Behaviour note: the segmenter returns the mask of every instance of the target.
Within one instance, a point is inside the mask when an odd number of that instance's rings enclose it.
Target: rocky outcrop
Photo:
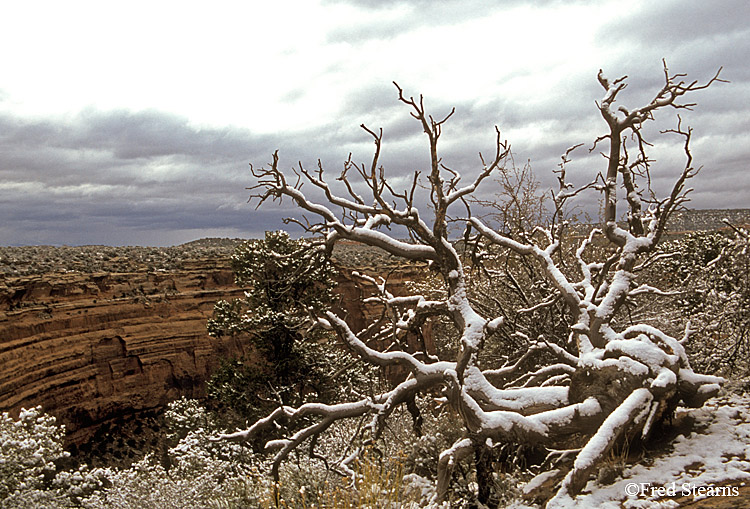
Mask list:
[[[180,270],[124,273],[77,273],[47,274],[6,280],[0,288],[0,410],[16,412],[22,407],[40,405],[66,426],[72,442],[83,442],[97,425],[125,414],[157,408],[180,396],[204,397],[205,381],[222,357],[247,355],[249,347],[231,338],[216,340],[206,334],[206,323],[217,300],[238,297],[242,291],[234,285],[228,259],[193,261]]]
[[[223,358],[256,355],[251,345],[235,338],[213,339],[206,334],[206,323],[217,300],[241,297],[242,292],[234,283],[229,258],[225,256],[183,261],[178,265],[154,270],[146,267],[130,272],[55,272],[38,274],[34,262],[29,262],[28,275],[0,279],[0,411],[18,412],[21,408],[40,405],[67,427],[69,442],[83,445],[104,425],[127,420],[129,416],[158,409],[180,396],[199,398],[205,397],[205,383]],[[359,271],[375,275],[388,266],[390,292],[404,294],[406,284],[422,269],[394,265],[363,247],[359,249],[350,246],[346,255]],[[379,308],[361,308],[362,297],[371,294],[371,289],[361,287],[343,270],[337,284],[338,310],[355,330],[362,328]],[[400,373],[384,373],[390,378]]]

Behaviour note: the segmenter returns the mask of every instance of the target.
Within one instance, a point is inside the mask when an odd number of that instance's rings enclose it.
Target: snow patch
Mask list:
[[[711,399],[700,409],[678,409],[678,414],[695,418],[694,432],[679,436],[672,444],[672,453],[656,458],[650,465],[638,464],[625,468],[621,478],[611,485],[601,486],[594,480],[590,481],[582,493],[561,507],[583,509],[595,507],[600,508],[625,508],[678,507],[677,503],[670,499],[651,494],[648,490],[630,497],[626,491],[627,485],[652,486],[657,488],[675,486],[679,496],[684,485],[696,487],[728,486],[729,481],[750,480],[750,396],[729,395]]]

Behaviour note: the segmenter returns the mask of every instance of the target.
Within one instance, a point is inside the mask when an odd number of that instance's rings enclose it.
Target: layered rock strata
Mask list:
[[[182,269],[168,272],[46,274],[7,280],[0,290],[0,410],[16,412],[22,407],[40,405],[66,425],[72,442],[83,442],[96,425],[127,413],[157,408],[180,396],[204,397],[205,381],[222,357],[248,355],[248,346],[231,338],[216,340],[206,335],[206,323],[217,300],[238,297],[242,292],[233,284],[233,275],[226,259],[197,261]]]
[[[41,406],[67,427],[70,444],[84,444],[101,428],[139,413],[155,411],[178,397],[201,398],[205,396],[205,383],[223,358],[243,357],[252,359],[256,354],[251,344],[236,338],[215,339],[207,336],[206,323],[217,300],[241,297],[243,291],[235,286],[228,256],[184,261],[163,270],[143,267],[130,272],[50,272],[39,274],[31,267],[25,276],[0,278],[0,410],[16,413],[23,407]],[[362,248],[348,246],[345,255],[349,266],[356,265],[359,271],[375,275],[387,267],[390,291],[400,294],[421,269],[396,266]],[[342,270],[336,290],[340,297],[339,310],[355,330],[365,327],[367,319],[380,312],[378,305],[366,310],[361,307],[362,296],[371,295],[371,289],[361,287]],[[403,374],[386,372],[388,378]]]

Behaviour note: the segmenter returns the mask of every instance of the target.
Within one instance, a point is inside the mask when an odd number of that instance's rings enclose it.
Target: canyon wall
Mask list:
[[[229,257],[188,261],[176,268],[127,272],[53,272],[0,279],[0,410],[16,414],[22,408],[40,405],[67,427],[69,443],[84,444],[104,424],[141,412],[159,409],[180,396],[199,398],[205,397],[205,383],[223,358],[255,356],[252,345],[235,338],[214,339],[207,335],[206,323],[217,300],[241,297],[243,291],[234,284]],[[338,312],[344,315],[355,330],[365,326],[365,315],[375,311],[361,308],[362,291],[343,270],[338,280],[336,292],[341,297]],[[401,268],[390,275],[390,289],[398,294],[404,291],[404,284],[415,275]],[[356,252],[351,256],[359,263],[359,270],[374,273],[375,269],[367,270]]]
[[[222,358],[249,354],[247,346],[231,338],[217,340],[206,335],[206,323],[217,300],[237,297],[242,293],[234,284],[228,259],[194,261],[180,270],[124,273],[54,273],[6,280],[0,288],[0,410],[16,412],[22,407],[40,405],[67,427],[73,442],[85,441],[89,432],[98,424],[123,414],[157,408],[180,396],[203,397],[206,379]]]

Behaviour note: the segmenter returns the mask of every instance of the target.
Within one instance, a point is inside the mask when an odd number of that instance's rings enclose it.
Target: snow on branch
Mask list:
[[[682,344],[657,328],[640,323],[623,326],[624,305],[643,295],[669,295],[639,278],[643,268],[658,257],[653,255],[671,213],[688,198],[687,182],[696,174],[690,150],[691,130],[680,125],[664,133],[683,136],[686,162],[666,199],[643,195],[642,179],[649,190],[652,169],[641,127],[661,108],[689,109],[694,104],[678,102],[683,96],[722,81],[718,73],[705,84],[683,81],[683,75],[670,73],[664,63],[665,84],[647,105],[630,109],[614,103],[627,84],[626,77],[611,81],[601,71],[597,78],[605,92],[598,106],[608,130],[596,139],[592,148],[607,143],[606,169],[578,188],[565,179],[574,146],[563,155],[548,222],[529,225],[532,214],[523,205],[543,202],[516,196],[512,218],[521,226],[498,231],[470,211],[472,197],[492,176],[505,175],[505,191],[516,192],[505,167],[511,149],[495,126],[494,158],[487,163],[480,154],[481,168],[459,172],[444,164],[437,148],[442,129],[455,110],[438,120],[427,112],[422,95],[415,99],[396,84],[398,98],[425,133],[429,162],[425,183],[418,182],[422,172],[415,172],[406,191],[396,191],[380,163],[384,131],[361,127],[376,145],[369,164],[355,164],[350,153],[337,180],[344,188],[344,196],[337,195],[320,161],[312,171],[298,163],[289,178],[280,168],[277,151],[269,168],[251,169],[257,183],[250,188],[258,205],[288,198],[313,219],[291,220],[322,239],[328,253],[343,239],[380,249],[424,269],[424,279],[439,288],[434,291],[393,291],[386,279],[352,271],[353,278],[376,288],[361,303],[373,311],[367,326],[356,328],[331,310],[316,312],[316,325],[333,331],[352,357],[366,365],[399,369],[405,376],[391,383],[391,388],[358,400],[333,404],[307,403],[295,408],[283,405],[245,430],[221,436],[230,440],[249,440],[271,431],[278,436],[266,442],[266,450],[275,451],[274,475],[291,452],[308,440],[315,440],[337,420],[369,417],[370,440],[377,440],[396,409],[405,404],[414,417],[419,411],[414,397],[426,393],[446,399],[466,433],[439,456],[436,492],[445,499],[455,465],[491,443],[520,443],[579,452],[560,486],[557,501],[574,496],[621,436],[645,435],[676,401],[697,406],[716,393],[723,379],[693,372]],[[565,215],[568,200],[581,199],[588,192],[602,194],[604,207],[600,227],[590,230],[574,248]],[[422,338],[439,319],[448,328],[438,339],[446,347],[422,352],[400,340],[413,333]],[[454,208],[463,206],[465,233],[461,243],[449,238],[449,222],[457,221]],[[387,228],[397,225],[407,230],[410,241],[398,239]],[[618,204],[626,206],[628,226],[617,224]],[[313,186],[320,202],[301,193],[303,182]],[[417,204],[429,203],[432,213],[422,218]],[[461,173],[477,176],[462,186]],[[346,471],[356,452],[339,464]],[[635,157],[628,153],[627,143],[636,143]],[[618,202],[617,188],[626,190]]]

